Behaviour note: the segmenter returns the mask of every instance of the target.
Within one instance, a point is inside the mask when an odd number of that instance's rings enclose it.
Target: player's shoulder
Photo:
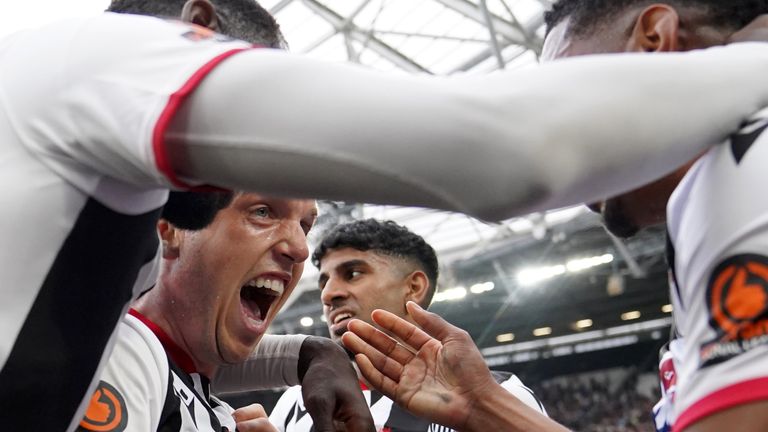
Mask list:
[[[118,327],[116,346],[110,361],[117,361],[126,364],[132,363],[139,367],[149,370],[157,370],[159,375],[163,376],[167,375],[169,367],[167,355],[162,344],[149,327],[139,319],[134,316],[126,314],[121,321]]]
[[[768,160],[768,109],[764,109],[754,115],[743,124],[740,129],[729,136],[725,143],[712,148],[695,162],[687,172],[671,196],[667,208],[668,230],[673,244],[679,248],[679,238],[702,233],[712,234],[708,224],[716,223],[718,227],[731,226],[740,226],[745,218],[749,219],[765,211],[764,201],[755,196],[755,191],[762,187],[768,177],[768,172],[763,168]],[[710,211],[714,206],[733,209],[727,216]],[[684,225],[690,228],[686,232]]]
[[[768,127],[768,107],[758,112],[745,122],[739,130],[730,136],[728,144],[728,149],[733,160],[736,165],[740,165],[756,143],[768,140],[768,136],[765,132]]]

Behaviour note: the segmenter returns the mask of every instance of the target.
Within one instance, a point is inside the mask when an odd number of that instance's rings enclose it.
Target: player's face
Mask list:
[[[371,312],[375,309],[384,309],[402,317],[406,316],[405,304],[410,292],[408,282],[412,269],[404,260],[370,251],[360,251],[349,247],[336,250],[332,250],[322,259],[320,267],[319,285],[324,313],[331,337],[339,343],[342,334],[346,332],[349,319],[354,318],[371,323]]]
[[[276,314],[296,285],[303,271],[303,264],[308,256],[306,236],[316,218],[317,213],[314,201],[271,198],[255,194],[237,194],[229,207],[219,212],[210,226],[200,231],[181,231],[179,255],[173,271],[175,278],[175,302],[179,309],[175,314],[183,342],[199,364],[235,363],[246,359],[267,329]]]

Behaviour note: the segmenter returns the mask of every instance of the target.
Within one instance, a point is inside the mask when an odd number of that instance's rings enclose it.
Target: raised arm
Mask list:
[[[323,63],[280,52],[257,50],[240,53],[214,69],[178,112],[165,136],[174,171],[192,182],[259,190],[264,192],[385,203],[419,205],[466,212],[484,219],[500,219],[518,214],[593,200],[630,189],[671,171],[736,129],[742,120],[768,101],[768,84],[763,75],[768,66],[768,45],[753,42],[695,52],[649,56],[626,54],[563,60],[542,66],[478,77],[450,78],[390,76],[353,66]]]

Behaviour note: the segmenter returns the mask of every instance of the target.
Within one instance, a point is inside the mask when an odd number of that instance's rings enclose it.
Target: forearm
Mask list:
[[[264,335],[261,341],[248,360],[242,363],[224,366],[217,371],[212,384],[215,393],[227,393],[295,385],[300,384],[298,369],[301,348],[308,336],[302,335],[290,335],[284,336]]]
[[[256,51],[238,54],[211,72],[176,115],[166,136],[172,164],[177,173],[194,182],[279,194],[434,207],[466,212],[485,219],[500,219],[526,212],[584,202],[624,191],[664,175],[722,139],[768,100],[768,85],[763,76],[768,66],[768,45],[752,44],[682,54],[646,55],[615,55],[559,61],[540,67],[480,77],[444,79],[390,76],[355,67],[317,62],[283,53]]]
[[[485,432],[489,431],[524,432],[536,431],[541,432],[563,432],[569,430],[525,404],[498,384],[492,390],[477,397],[473,406],[466,425],[462,432]]]

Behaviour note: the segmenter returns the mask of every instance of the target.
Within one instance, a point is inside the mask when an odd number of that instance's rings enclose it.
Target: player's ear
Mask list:
[[[219,25],[214,5],[209,0],[187,0],[184,5],[182,10],[181,17],[182,21],[208,28],[214,31],[218,31]]]
[[[157,229],[162,245],[162,258],[168,260],[179,258],[179,251],[180,233],[178,229],[164,219],[160,219],[157,223]]]
[[[679,33],[680,27],[680,18],[676,9],[666,4],[653,4],[642,11],[638,16],[633,27],[626,47],[626,51],[646,52],[659,52],[678,51],[680,48]]]
[[[423,305],[428,292],[430,283],[429,279],[423,271],[419,270],[415,270],[408,275],[407,280],[407,284],[409,289],[406,297],[406,301],[413,301],[420,305]]]

